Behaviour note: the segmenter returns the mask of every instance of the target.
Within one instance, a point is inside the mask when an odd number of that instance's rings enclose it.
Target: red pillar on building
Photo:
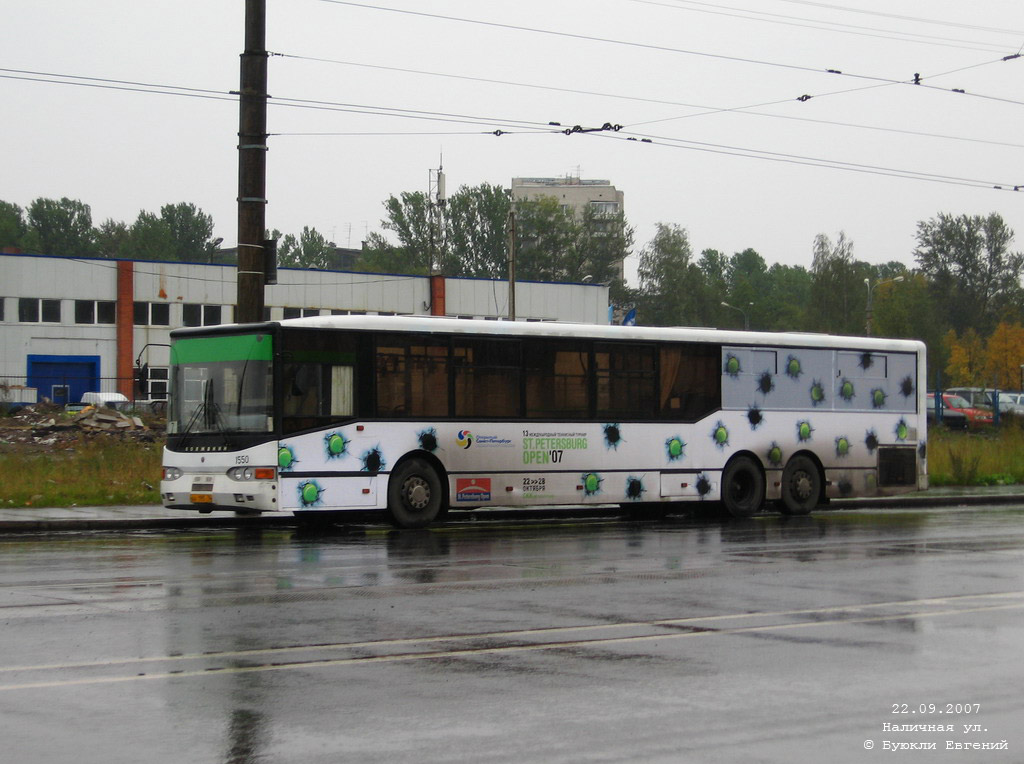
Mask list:
[[[120,260],[117,263],[116,344],[116,374],[118,378],[117,390],[130,399],[135,399],[134,389],[133,362],[134,349],[133,338],[134,308],[134,261]]]
[[[436,316],[446,316],[445,291],[445,277],[442,275],[430,275],[430,282],[431,308],[431,315]]]

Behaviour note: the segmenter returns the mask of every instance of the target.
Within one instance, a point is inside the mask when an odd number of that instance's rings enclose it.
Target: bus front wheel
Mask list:
[[[787,464],[783,472],[782,483],[782,503],[780,509],[784,514],[797,515],[805,515],[811,512],[820,500],[822,485],[822,478],[817,466],[808,456],[799,455],[792,458]]]
[[[390,477],[388,485],[388,508],[392,521],[399,528],[424,528],[442,515],[444,499],[441,481],[434,468],[422,459],[413,458],[402,462]]]
[[[738,456],[729,462],[722,474],[722,501],[731,516],[739,518],[751,517],[763,506],[765,494],[765,480],[762,472],[754,460],[746,456]]]

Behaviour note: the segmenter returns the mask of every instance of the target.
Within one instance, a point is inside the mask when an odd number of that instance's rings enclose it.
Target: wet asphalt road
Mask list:
[[[739,524],[692,517],[645,523],[610,520],[474,523],[415,533],[369,528],[320,533],[276,529],[0,537],[0,744],[5,762],[615,762],[716,762],[1024,762],[1024,506],[967,509],[825,512],[806,518],[761,517]],[[967,750],[947,745],[1003,743],[1008,750]],[[936,745],[937,750],[891,750],[899,744]],[[932,725],[928,730],[895,730],[885,725]]]

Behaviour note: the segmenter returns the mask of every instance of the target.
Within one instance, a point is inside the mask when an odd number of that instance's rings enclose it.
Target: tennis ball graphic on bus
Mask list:
[[[686,444],[679,436],[675,436],[666,440],[666,450],[669,461],[678,461],[684,457]]]
[[[298,490],[300,502],[304,507],[315,506],[319,501],[324,489],[317,484],[315,480],[309,480],[299,485]]]
[[[843,457],[849,455],[851,447],[849,439],[843,435],[835,439],[836,456]]]
[[[773,466],[780,466],[783,461],[783,452],[778,443],[773,441],[767,453],[767,461]]]
[[[904,441],[908,439],[909,435],[909,426],[905,420],[901,418],[895,428],[895,436],[898,441]]]
[[[720,421],[719,421],[713,430],[711,436],[715,444],[718,448],[723,449],[729,445],[729,435],[727,427]]]
[[[334,432],[326,435],[324,439],[327,458],[339,458],[343,456],[347,453],[348,442],[344,435],[339,432]]]
[[[800,442],[805,442],[810,440],[814,429],[808,420],[802,420],[797,423],[797,437]]]
[[[848,402],[854,398],[855,394],[855,389],[852,381],[844,378],[840,386],[839,394],[842,399]]]
[[[281,471],[289,471],[298,461],[291,446],[280,446],[278,452],[278,466]]]
[[[802,366],[800,360],[794,356],[789,356],[786,363],[785,372],[791,379],[798,379],[802,373]]]
[[[601,487],[603,480],[597,473],[590,472],[582,475],[582,485],[586,496],[592,496],[600,493]]]
[[[810,391],[810,396],[812,405],[817,406],[825,402],[826,397],[824,388],[820,380],[815,380],[812,385]]]
[[[887,395],[883,389],[879,388],[876,388],[871,391],[871,396],[872,406],[877,409],[882,408],[885,406]]]
[[[726,359],[725,368],[725,373],[732,377],[737,377],[742,370],[740,360],[734,355],[728,354]]]

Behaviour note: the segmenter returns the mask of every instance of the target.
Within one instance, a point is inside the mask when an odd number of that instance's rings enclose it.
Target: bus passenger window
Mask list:
[[[526,416],[533,418],[572,419],[587,417],[589,412],[589,379],[588,375],[589,357],[587,346],[582,343],[562,340],[554,341],[541,341],[529,342],[525,356],[526,384]]]
[[[663,345],[660,350],[659,374],[660,404],[660,416],[666,420],[687,421],[696,421],[721,407],[721,378],[719,364],[721,350],[719,346],[691,345]]]
[[[377,415],[389,417],[444,417],[448,415],[448,350],[445,344],[431,344],[419,339],[394,338],[385,346],[379,344],[376,350],[376,387]]]
[[[314,417],[320,415],[320,366],[313,364],[286,364],[283,370],[283,384],[282,409],[284,417]]]
[[[458,338],[453,349],[453,363],[456,415],[462,417],[514,417],[520,415],[520,345],[517,341],[482,339],[468,339]]]
[[[602,418],[621,419],[651,419],[655,413],[654,347],[621,344],[595,344],[595,359],[597,390],[597,415]]]

